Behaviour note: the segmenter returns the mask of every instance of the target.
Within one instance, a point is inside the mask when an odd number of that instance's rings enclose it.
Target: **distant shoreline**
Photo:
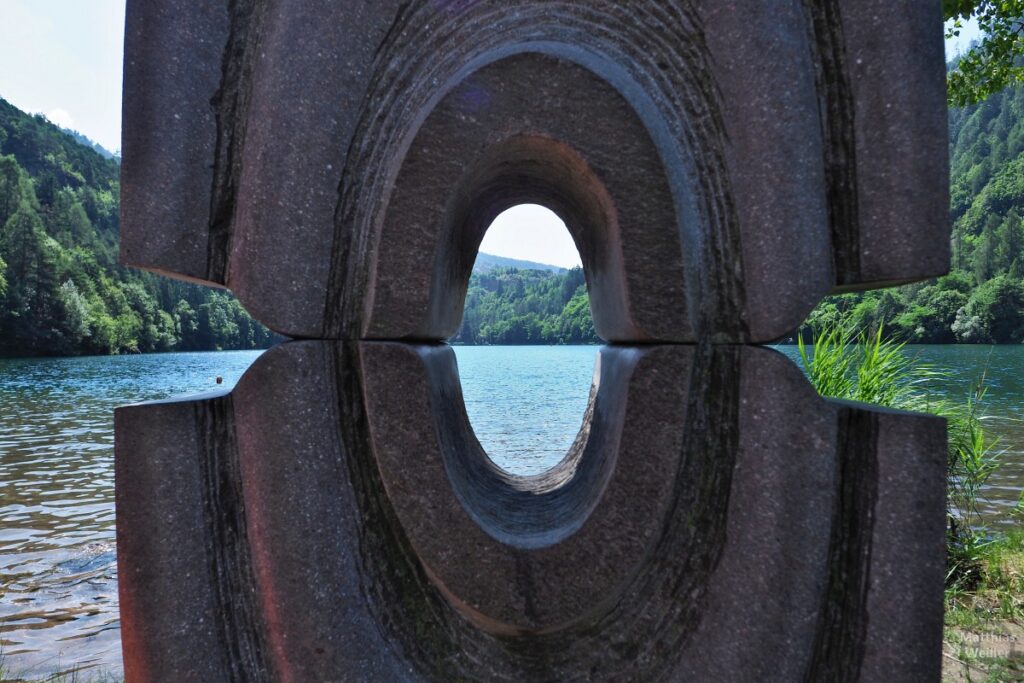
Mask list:
[[[263,348],[251,349],[178,350],[158,351],[142,353],[61,355],[0,355],[0,360],[49,360],[103,358],[150,356],[161,356],[177,354],[263,352],[273,348],[277,344]],[[572,344],[526,343],[490,344],[476,344],[448,341],[438,343],[446,343],[452,347],[509,348],[538,347],[582,347],[629,346],[629,343],[617,342],[576,343]],[[906,347],[957,347],[972,348],[983,347],[1006,348],[1022,347],[1022,344],[1004,343],[961,343],[925,344],[907,343]],[[749,345],[769,348],[780,346],[797,346],[796,340],[783,341]],[[278,343],[309,341],[302,339],[286,339]],[[656,342],[637,344],[644,346],[660,345]]]

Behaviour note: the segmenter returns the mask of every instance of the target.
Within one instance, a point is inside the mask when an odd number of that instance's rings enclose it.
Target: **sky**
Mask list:
[[[972,42],[979,39],[981,35],[978,23],[975,19],[968,20],[961,29],[960,36],[946,40],[946,56],[947,60],[952,58],[966,51]],[[952,22],[946,22],[947,29],[951,26]]]
[[[533,204],[524,204],[508,209],[496,218],[486,233],[479,249],[485,253],[568,268],[582,264],[574,243],[563,223],[556,214],[545,207]]]
[[[120,113],[124,12],[124,0],[0,0],[0,96],[24,111],[44,114],[54,123],[81,132],[112,152],[120,150]]]
[[[0,0],[0,96],[22,110],[46,115],[53,123],[79,131],[113,152],[120,150],[121,67],[123,48],[124,0]],[[579,255],[563,223],[551,211],[536,205],[525,205],[508,210],[497,218],[483,240],[481,252],[565,267],[580,265]],[[970,22],[957,38],[946,42],[947,59],[966,50],[971,41],[979,37],[977,22]]]

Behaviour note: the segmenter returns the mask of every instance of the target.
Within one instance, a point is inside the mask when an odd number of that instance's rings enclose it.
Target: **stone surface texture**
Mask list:
[[[126,678],[133,681],[475,681],[938,680],[941,651],[946,433],[943,420],[821,399],[796,367],[762,344],[791,333],[824,295],[935,277],[948,268],[947,161],[940,3],[864,0],[385,0],[342,2],[323,0],[127,0],[121,258],[125,264],[230,288],[261,322],[294,339],[262,355],[230,393],[119,408],[116,414],[118,553]],[[454,353],[443,341],[456,332],[475,254],[491,220],[513,204],[543,203],[563,218],[582,256],[597,331],[605,340],[580,433],[561,464],[539,476],[517,477],[494,466],[475,438],[464,409]]]

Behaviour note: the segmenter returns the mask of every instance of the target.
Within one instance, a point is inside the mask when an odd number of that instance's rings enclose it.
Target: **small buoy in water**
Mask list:
[[[222,384],[223,380],[224,379],[220,376],[217,376],[215,381],[216,381],[217,384]]]

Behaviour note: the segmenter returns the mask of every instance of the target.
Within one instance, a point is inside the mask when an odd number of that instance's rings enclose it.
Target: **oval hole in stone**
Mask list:
[[[536,204],[520,204],[500,213],[489,227],[480,246],[466,298],[459,334],[451,340],[456,353],[466,410],[477,439],[493,463],[511,475],[532,476],[543,474],[563,460],[579,435],[592,385],[597,346],[581,345],[582,329],[593,333],[589,305],[579,301],[587,293],[579,253],[564,223],[553,211]],[[586,321],[586,326],[559,323]],[[542,265],[553,266],[556,270],[543,270]]]

